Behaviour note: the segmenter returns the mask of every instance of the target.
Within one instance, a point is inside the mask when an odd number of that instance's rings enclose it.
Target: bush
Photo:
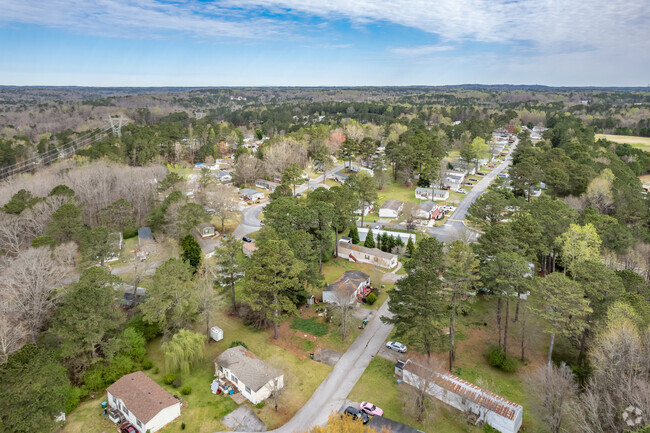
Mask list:
[[[488,349],[486,356],[489,364],[494,367],[498,368],[506,372],[515,372],[517,368],[517,360],[507,355],[501,346],[497,345],[491,345]]]
[[[161,334],[161,331],[157,324],[153,324],[147,323],[143,321],[143,314],[137,314],[132,317],[126,324],[126,328],[132,328],[141,333],[144,337],[146,341],[149,341]]]
[[[82,389],[78,387],[71,387],[67,389],[66,396],[65,409],[65,413],[68,414],[74,410],[78,405],[80,401],[82,394]]]
[[[372,305],[377,301],[377,297],[374,293],[370,293],[366,298],[366,302],[368,305]]]
[[[152,368],[153,366],[153,364],[151,360],[144,360],[142,364],[143,371],[144,370],[148,370]]]
[[[248,349],[247,345],[243,342],[238,340],[233,340],[235,341],[232,341],[229,347],[230,348],[236,347],[238,346],[242,346],[247,349]]]
[[[260,409],[264,407],[265,405],[265,401],[262,401],[260,402],[255,405],[256,407],[256,408]]]
[[[156,367],[153,369],[153,373],[156,374],[160,373],[159,372],[159,368],[157,367]]]
[[[163,380],[165,384],[170,385],[176,380],[176,376],[173,374],[168,374],[164,376]]]
[[[178,379],[178,378],[172,382],[172,386],[175,388],[180,388],[178,387],[182,386],[182,382],[181,379]]]
[[[191,393],[192,391],[192,387],[190,386],[184,386],[181,390],[181,394],[186,395],[192,394]]]

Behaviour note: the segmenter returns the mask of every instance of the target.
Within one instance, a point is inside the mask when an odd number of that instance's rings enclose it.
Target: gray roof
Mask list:
[[[226,350],[214,360],[215,364],[226,368],[232,372],[238,379],[255,392],[259,390],[271,380],[283,375],[281,371],[271,366],[242,346],[237,346]]]
[[[242,188],[241,194],[244,195],[248,196],[256,194],[263,194],[265,193],[249,188],[244,188],[243,190]]]
[[[403,206],[403,202],[398,200],[388,200],[379,208],[382,209],[389,209],[397,211]]]
[[[398,422],[378,415],[374,415],[370,420],[367,425],[371,428],[378,432],[386,431],[390,431],[392,433],[422,433],[421,431],[404,424]]]
[[[232,175],[228,172],[223,170],[219,170],[215,172],[215,176],[217,177],[221,177],[230,176]]]
[[[140,227],[138,230],[138,236],[139,240],[153,240],[152,230],[148,227]]]
[[[356,270],[347,271],[324,289],[324,291],[333,291],[339,288],[346,290],[351,293],[354,293],[358,288],[360,284],[366,281],[369,277],[368,275],[360,271]]]
[[[345,174],[340,172],[336,172],[335,174],[336,176],[341,178],[346,179],[348,178],[348,175]]]
[[[418,206],[418,208],[426,212],[430,212],[434,210],[436,207],[437,206],[435,202],[429,201],[422,201]]]

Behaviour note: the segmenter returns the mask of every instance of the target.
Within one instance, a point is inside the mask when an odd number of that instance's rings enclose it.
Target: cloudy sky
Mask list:
[[[0,84],[27,85],[155,86],[362,85],[435,85],[473,83],[496,84],[500,83],[581,86],[644,86],[650,84],[650,7],[647,0],[185,0],[0,0]]]

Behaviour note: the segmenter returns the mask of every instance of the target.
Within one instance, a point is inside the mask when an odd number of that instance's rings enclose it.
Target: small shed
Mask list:
[[[211,237],[215,236],[216,233],[214,225],[210,224],[211,223],[203,222],[205,223],[200,223],[197,227],[197,229],[199,233],[202,238]]]
[[[210,337],[216,341],[219,341],[223,339],[223,330],[217,326],[213,326],[210,330]]]
[[[154,240],[152,232],[150,227],[140,227],[138,230],[138,234],[139,244],[141,244],[144,242],[153,242]]]
[[[405,361],[399,359],[395,365],[395,368],[394,372],[395,376],[402,377],[403,375],[403,368],[405,364]]]

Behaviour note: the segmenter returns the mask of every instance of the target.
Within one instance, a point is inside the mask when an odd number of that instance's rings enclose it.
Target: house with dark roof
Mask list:
[[[329,303],[338,304],[341,296],[348,295],[351,302],[355,302],[359,293],[361,293],[366,287],[370,285],[370,277],[366,274],[360,271],[354,270],[348,270],[323,290],[323,301]]]
[[[216,377],[230,381],[242,394],[245,397],[254,404],[257,404],[269,397],[275,389],[281,389],[284,385],[284,377],[282,372],[263,361],[247,349],[242,346],[237,346],[226,350],[214,360]]]
[[[481,388],[475,385],[449,373],[440,373],[419,364],[410,359],[401,366],[403,383],[425,390],[428,394],[468,415],[476,424],[484,423],[503,433],[517,433],[522,424],[523,410],[522,406]]]
[[[141,227],[139,228],[138,229],[138,237],[139,243],[140,245],[147,241],[154,242],[153,234],[152,233],[151,228],[147,227]]]
[[[154,433],[181,415],[181,402],[166,391],[141,371],[123,376],[107,388],[108,400],[109,405],[120,413],[124,419],[136,427],[140,433],[150,432]]]
[[[384,432],[397,433],[424,433],[421,431],[416,429],[409,426],[379,415],[373,415],[367,425],[378,433]]]

